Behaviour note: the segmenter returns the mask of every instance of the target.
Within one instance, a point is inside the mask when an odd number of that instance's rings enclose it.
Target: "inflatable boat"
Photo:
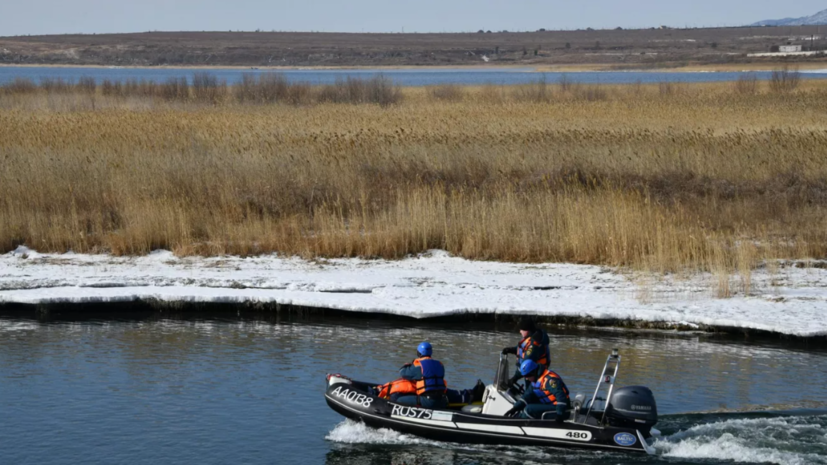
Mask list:
[[[494,384],[486,386],[481,405],[470,405],[457,409],[431,409],[399,405],[374,395],[376,383],[356,381],[339,374],[328,374],[325,400],[331,408],[345,417],[363,422],[373,428],[385,428],[433,440],[450,442],[501,445],[526,445],[568,447],[586,449],[622,451],[655,454],[650,442],[652,435],[659,434],[653,427],[657,422],[657,410],[654,396],[648,388],[641,386],[615,388],[614,384],[619,370],[621,357],[615,349],[608,357],[593,395],[589,400],[582,393],[574,396],[569,418],[563,422],[547,419],[524,419],[505,417],[505,413],[519,400],[519,394],[507,388],[508,373],[508,355],[501,355]]]

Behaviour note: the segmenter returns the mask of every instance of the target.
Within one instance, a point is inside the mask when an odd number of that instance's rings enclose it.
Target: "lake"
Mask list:
[[[532,83],[544,78],[550,83],[556,83],[563,77],[572,82],[595,84],[616,84],[674,82],[723,82],[736,80],[745,73],[733,72],[597,72],[538,73],[530,69],[508,68],[476,69],[401,69],[379,70],[363,69],[343,70],[290,70],[278,71],[291,81],[315,84],[326,84],[350,77],[355,78],[370,78],[381,73],[401,86],[421,86],[443,84],[481,85],[485,84],[506,85]],[[45,78],[60,78],[77,82],[80,77],[93,77],[99,82],[105,79],[114,80],[141,79],[162,82],[171,78],[190,77],[197,72],[208,72],[231,84],[239,82],[243,75],[274,72],[267,70],[221,69],[128,68],[45,67],[0,67],[0,85],[19,77],[29,78],[35,81]],[[801,72],[803,79],[827,79],[827,73]],[[771,72],[752,72],[758,79],[765,80],[770,78]]]

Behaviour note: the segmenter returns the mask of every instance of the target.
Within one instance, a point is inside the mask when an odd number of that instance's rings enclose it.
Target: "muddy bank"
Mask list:
[[[443,329],[472,327],[483,330],[513,331],[523,314],[467,313],[421,318],[378,312],[357,312],[327,308],[271,303],[174,302],[150,299],[141,299],[127,302],[62,303],[40,304],[0,303],[0,318],[32,319],[42,322],[91,321],[221,320],[240,321],[259,321],[275,323],[319,323],[349,325],[380,325],[423,327],[438,326]],[[531,315],[542,325],[557,332],[578,331],[603,331],[695,337],[715,338],[725,340],[746,340],[754,342],[781,343],[827,348],[827,336],[802,337],[755,329],[728,326],[687,324],[612,318],[600,318],[556,315]]]

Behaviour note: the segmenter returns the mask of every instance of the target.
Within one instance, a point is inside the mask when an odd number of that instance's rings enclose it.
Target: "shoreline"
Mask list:
[[[142,257],[114,257],[106,255],[42,254],[25,249],[0,256],[0,315],[15,315],[38,319],[90,315],[103,319],[127,316],[164,317],[168,315],[272,318],[287,314],[322,314],[352,318],[395,319],[405,321],[509,321],[527,314],[554,325],[713,333],[784,339],[827,341],[827,268],[802,269],[792,264],[774,273],[754,272],[752,293],[723,299],[711,295],[707,275],[675,280],[666,276],[642,286],[635,275],[597,266],[556,263],[524,264],[465,260],[437,250],[400,260],[324,259],[309,260],[271,255],[245,258],[233,256],[180,258],[164,250]]]
[[[149,321],[166,320],[185,321],[200,320],[235,321],[259,321],[275,323],[374,324],[395,324],[426,326],[437,325],[449,327],[467,325],[493,330],[511,330],[520,319],[527,316],[534,318],[542,327],[564,331],[602,331],[615,333],[682,337],[720,337],[728,340],[777,342],[827,347],[827,335],[799,336],[764,330],[732,326],[693,324],[675,322],[542,314],[536,313],[461,313],[420,318],[384,312],[355,312],[341,309],[266,302],[199,302],[195,301],[173,302],[149,298],[139,298],[114,302],[51,303],[44,304],[0,303],[0,321],[19,319],[42,322],[113,321]]]
[[[655,68],[630,68],[618,69],[609,64],[555,65],[540,64],[518,65],[485,64],[431,65],[418,66],[408,65],[364,66],[360,65],[348,66],[248,66],[215,65],[207,66],[132,66],[81,64],[16,64],[0,63],[0,68],[38,68],[101,69],[168,70],[227,70],[250,71],[362,71],[366,70],[387,71],[454,71],[501,72],[506,71],[532,73],[654,73],[721,73],[744,72],[768,72],[786,66],[803,71],[812,71],[827,70],[827,61],[815,63],[787,63],[783,62],[765,63],[751,63],[727,65],[712,64],[708,65],[684,65],[675,67]]]
[[[98,65],[46,64],[16,64],[0,63],[0,68],[78,68],[101,69],[144,69],[148,70],[159,69],[198,69],[233,70],[258,70],[303,71],[321,71],[328,70],[332,71],[345,70],[378,70],[382,69],[393,70],[453,70],[457,69],[466,70],[532,70],[527,72],[534,72],[539,67],[534,65],[492,65],[480,64],[458,65],[428,65],[424,66],[406,65],[366,66],[361,65],[347,66],[244,66],[222,65],[187,66],[175,66],[161,65],[157,66],[111,65]]]

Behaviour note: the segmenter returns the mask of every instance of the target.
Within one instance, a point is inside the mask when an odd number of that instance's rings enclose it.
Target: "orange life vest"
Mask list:
[[[548,346],[543,347],[541,342],[534,339],[530,336],[529,336],[522,339],[518,344],[517,348],[518,352],[517,355],[519,360],[521,361],[525,360],[529,349],[533,346],[535,350],[543,350],[542,354],[540,358],[536,360],[536,363],[548,368],[550,355]]]
[[[552,371],[546,370],[532,385],[534,392],[543,404],[551,404],[556,405],[559,400],[568,403],[568,398],[569,392],[562,379],[559,375]],[[563,398],[558,399],[558,395]]]
[[[447,393],[447,383],[444,378],[444,368],[440,361],[433,360],[429,357],[422,357],[413,361],[413,365],[421,368],[422,374],[422,379],[416,381],[416,394],[421,395],[427,393]]]
[[[398,394],[403,395],[407,394],[411,395],[416,393],[417,389],[415,382],[407,379],[399,379],[380,386],[380,390],[378,397],[385,399],[389,399],[392,394]]]

